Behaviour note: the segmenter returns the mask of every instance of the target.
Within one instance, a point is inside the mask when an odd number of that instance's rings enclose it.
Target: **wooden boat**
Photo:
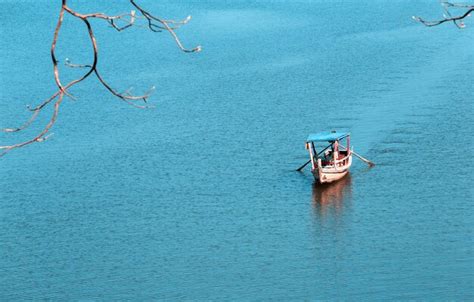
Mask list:
[[[309,152],[312,168],[311,170],[316,180],[320,183],[328,183],[339,180],[347,174],[352,163],[352,149],[350,149],[350,133],[334,132],[323,132],[309,135],[306,141],[306,148]],[[317,152],[317,145],[323,143],[330,144],[320,148],[321,151]],[[346,146],[341,146],[340,141],[346,138]]]

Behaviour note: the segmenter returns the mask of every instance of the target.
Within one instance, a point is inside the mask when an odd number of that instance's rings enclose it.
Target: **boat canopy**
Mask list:
[[[342,132],[322,132],[314,134],[310,134],[307,139],[307,142],[333,142],[337,140],[340,140],[350,135],[350,133]]]

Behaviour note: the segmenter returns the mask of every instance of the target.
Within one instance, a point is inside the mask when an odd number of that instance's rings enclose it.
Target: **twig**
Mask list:
[[[442,2],[441,5],[443,6],[444,14],[444,18],[439,20],[430,21],[422,19],[421,17],[415,16],[411,17],[415,20],[429,27],[436,26],[446,22],[452,22],[460,29],[465,27],[465,23],[462,21],[466,18],[469,17],[474,10],[474,5],[446,2]],[[450,11],[449,8],[465,9],[466,11],[462,14],[457,16],[453,16]]]

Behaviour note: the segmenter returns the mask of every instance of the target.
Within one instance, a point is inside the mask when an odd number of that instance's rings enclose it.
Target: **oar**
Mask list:
[[[308,161],[296,170],[297,171],[299,172],[300,171],[307,165],[312,161],[310,160],[308,160]]]
[[[375,166],[375,164],[367,159],[363,157],[357,153],[353,151],[350,152],[360,159],[366,163],[371,167]],[[347,150],[347,148],[341,145],[340,147],[341,147],[346,150]]]
[[[350,152],[360,159],[366,163],[371,167],[375,166],[376,165],[372,162],[363,157],[357,153],[353,151]]]

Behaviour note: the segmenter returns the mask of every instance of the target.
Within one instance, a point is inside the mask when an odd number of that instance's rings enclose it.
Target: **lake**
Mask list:
[[[137,94],[157,85],[150,102],[157,108],[140,111],[113,97],[92,77],[71,90],[78,100],[65,99],[50,140],[13,151],[0,159],[0,300],[342,300],[474,300],[473,221],[473,132],[474,24],[470,19],[463,31],[450,24],[430,29],[414,22],[410,16],[443,17],[438,1],[268,1],[138,1],[149,11],[168,18],[194,17],[190,23],[178,31],[186,47],[203,46],[201,54],[182,54],[167,33],[153,33],[139,27],[118,33],[101,21],[93,21],[100,50],[99,69],[112,86],[123,91],[133,86]],[[15,127],[28,118],[26,104],[37,104],[55,92],[49,49],[61,2],[0,0],[0,71],[0,127]],[[350,176],[330,186],[317,186],[308,168],[300,174],[294,170],[308,160],[304,142],[309,133],[334,129],[351,132],[354,150],[377,164],[372,170],[355,158]],[[82,64],[90,63],[91,53],[84,24],[67,17],[58,43],[58,57]],[[82,0],[69,4],[81,12],[102,11],[113,14],[132,10],[128,1],[94,3]],[[52,115],[49,107],[26,132],[0,135],[1,145],[26,140],[39,132]],[[82,72],[60,66],[66,82]]]

